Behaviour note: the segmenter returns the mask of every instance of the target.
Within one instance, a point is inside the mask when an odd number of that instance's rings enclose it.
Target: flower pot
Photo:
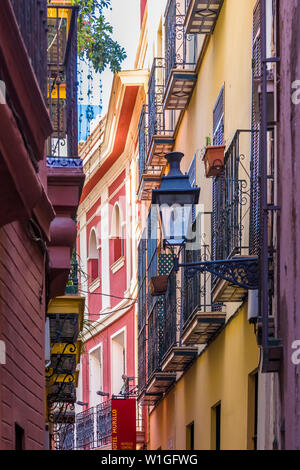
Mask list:
[[[219,175],[224,167],[224,160],[225,146],[210,146],[206,147],[206,150],[203,159],[205,166],[206,177],[214,177]]]
[[[164,295],[166,292],[168,284],[168,275],[160,275],[162,276],[158,276],[152,277],[149,281],[149,289],[152,296],[157,296]]]

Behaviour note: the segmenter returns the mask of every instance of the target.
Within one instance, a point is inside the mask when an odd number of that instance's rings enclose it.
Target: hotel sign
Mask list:
[[[136,450],[136,401],[133,397],[128,399],[115,399],[111,400],[111,411],[112,433],[112,450]]]

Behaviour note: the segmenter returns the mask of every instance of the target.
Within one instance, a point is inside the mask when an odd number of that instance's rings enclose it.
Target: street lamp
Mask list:
[[[179,152],[172,152],[166,155],[169,166],[169,172],[167,176],[163,176],[160,189],[156,189],[152,191],[152,204],[156,204],[159,208],[163,236],[165,244],[172,245],[183,245],[188,236],[192,221],[192,209],[194,205],[198,203],[200,191],[200,188],[191,185],[188,175],[181,172],[180,167],[180,163],[184,154]]]
[[[258,287],[258,262],[257,257],[246,257],[221,260],[217,260],[183,263],[179,263],[180,252],[188,238],[188,234],[192,225],[192,211],[193,205],[197,204],[199,199],[200,188],[192,186],[186,173],[184,176],[180,169],[180,163],[184,154],[179,152],[171,152],[165,156],[169,165],[169,174],[163,177],[160,189],[156,189],[152,191],[152,204],[156,204],[159,208],[164,246],[172,251],[175,272],[184,267],[187,275],[193,276],[196,271],[203,272],[208,272],[233,284],[247,289],[256,290]],[[179,252],[175,255],[175,247],[180,246]]]

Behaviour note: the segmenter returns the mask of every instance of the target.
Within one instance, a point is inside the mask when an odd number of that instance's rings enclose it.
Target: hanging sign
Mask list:
[[[136,401],[133,397],[128,399],[115,399],[111,400],[111,412],[112,434],[112,450],[136,450]]]

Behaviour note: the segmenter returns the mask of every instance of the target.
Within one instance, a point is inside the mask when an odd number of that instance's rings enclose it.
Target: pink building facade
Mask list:
[[[136,202],[138,145],[137,140],[138,118],[145,94],[144,87],[146,72],[137,71],[116,73],[113,82],[108,112],[81,149],[81,153],[86,179],[78,214],[78,229],[77,248],[81,269],[80,289],[82,295],[86,295],[86,306],[85,321],[87,325],[81,364],[78,396],[81,403],[76,408],[78,419],[88,413],[98,417],[102,409],[115,397],[123,398],[128,392],[131,399],[136,399],[137,387],[136,335],[137,307],[136,303],[137,291],[136,267],[137,263],[136,235],[138,228],[138,218]],[[90,437],[78,448],[110,448],[111,442],[109,432],[100,442],[96,438],[96,423]],[[144,445],[143,413],[136,407],[138,447]],[[101,433],[106,431],[102,427]]]

